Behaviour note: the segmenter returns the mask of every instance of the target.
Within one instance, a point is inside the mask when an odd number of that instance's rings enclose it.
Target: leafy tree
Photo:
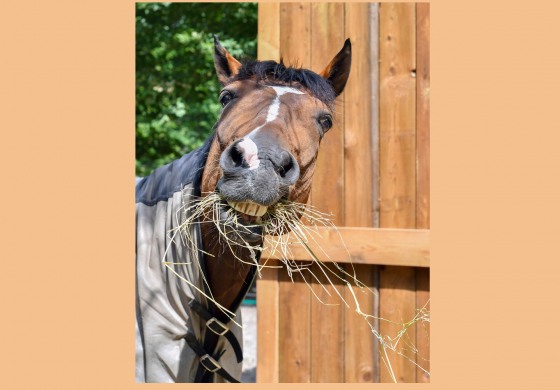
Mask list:
[[[220,88],[213,66],[213,34],[218,35],[223,45],[237,58],[256,58],[257,3],[137,3],[136,8],[136,175],[143,176],[149,174],[154,168],[167,163],[200,146],[210,133],[220,110],[218,99]]]

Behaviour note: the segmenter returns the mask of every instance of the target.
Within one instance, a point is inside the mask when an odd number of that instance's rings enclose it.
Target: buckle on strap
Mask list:
[[[224,324],[215,318],[214,317],[212,318],[206,322],[206,326],[212,331],[218,335],[221,336],[228,332],[229,328]]]
[[[204,367],[208,371],[213,373],[222,369],[221,365],[213,358],[208,354],[206,354],[199,358],[200,362]]]

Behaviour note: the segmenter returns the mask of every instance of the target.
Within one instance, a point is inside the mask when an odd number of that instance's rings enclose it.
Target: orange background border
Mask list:
[[[3,5],[0,20],[1,166],[3,170],[2,267],[0,274],[2,387],[7,389],[52,388],[132,388],[134,380],[134,1],[48,2],[12,2]],[[553,388],[559,362],[560,342],[556,330],[560,311],[558,290],[560,262],[557,249],[560,190],[560,126],[558,112],[560,77],[558,3],[515,1],[431,1],[431,216],[432,258],[431,388],[468,389],[477,386],[500,389]]]

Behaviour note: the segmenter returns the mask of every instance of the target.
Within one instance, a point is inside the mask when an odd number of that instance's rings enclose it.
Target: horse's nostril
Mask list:
[[[243,155],[242,151],[238,150],[237,145],[235,145],[235,146],[231,148],[230,153],[231,160],[233,163],[234,167],[238,167],[242,165],[243,163]]]
[[[291,155],[286,151],[282,151],[280,158],[280,163],[278,167],[278,171],[281,177],[285,177],[287,172],[289,172],[293,167],[293,159]]]

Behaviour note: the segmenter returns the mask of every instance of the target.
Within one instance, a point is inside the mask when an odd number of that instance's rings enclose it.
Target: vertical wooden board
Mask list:
[[[280,3],[280,55],[283,59],[286,65],[295,65],[310,68],[311,39],[310,23],[311,11],[310,3]]]
[[[320,147],[312,185],[312,205],[323,212],[332,214],[332,221],[338,226],[344,226],[344,127],[344,110],[342,96],[338,96],[336,103],[337,107],[334,124],[324,137]],[[344,3],[312,3],[311,8],[311,69],[318,73],[321,72],[342,47],[344,42]]]
[[[388,228],[416,228],[416,80],[414,72],[416,68],[416,39],[415,4],[403,3],[383,3],[379,6],[380,31],[379,35],[380,65],[380,108],[379,112],[380,128],[380,226]],[[391,321],[406,322],[414,319],[416,306],[416,279],[414,267],[384,267],[380,273],[380,317]],[[398,350],[409,358],[391,352],[389,356],[392,368],[398,382],[416,382],[416,367],[409,360],[415,361],[415,356],[410,351],[416,340],[414,327],[410,327],[398,344]],[[401,326],[381,320],[380,327],[381,335],[395,337]],[[387,369],[380,369],[380,382],[389,382],[393,380]]]
[[[417,28],[417,134],[417,228],[430,229],[430,117],[430,58],[429,54],[430,44],[430,30],[429,3],[418,3],[416,20]],[[425,370],[417,368],[417,382],[430,382],[430,376],[423,370],[430,371],[430,351],[429,322],[416,325],[416,345],[418,349],[417,364]],[[430,295],[429,281],[430,275],[430,270],[417,268],[417,290],[416,294],[417,308],[422,308],[429,301]],[[429,302],[426,308],[429,312]]]
[[[278,347],[279,343],[278,314],[279,296],[278,269],[272,268],[265,268],[262,272],[262,278],[257,280],[257,368],[256,383],[278,383],[279,379],[278,374]]]
[[[346,34],[351,39],[353,59],[351,73],[344,94],[344,135],[345,179],[345,210],[347,226],[372,226],[373,218],[373,207],[372,182],[373,172],[371,146],[372,142],[371,100],[372,92],[372,78],[371,57],[369,3],[347,3],[346,8]]]
[[[430,112],[430,57],[429,53],[430,39],[430,30],[429,3],[417,3],[417,51],[416,55],[417,61],[417,70],[416,74],[417,80],[416,100],[417,144],[417,228],[429,229],[430,225],[430,120],[429,116]]]
[[[389,321],[380,320],[381,335],[395,338],[403,326],[401,324],[412,320],[416,313],[416,290],[415,269],[411,267],[387,266],[381,267],[380,276],[380,317]],[[388,357],[397,381],[401,383],[416,383],[416,365],[412,362],[416,362],[416,354],[414,350],[416,342],[416,327],[410,326],[399,341],[395,343],[396,350],[403,355],[387,350]],[[392,382],[393,380],[385,364],[381,361],[380,382]],[[387,321],[398,322],[394,323]]]
[[[279,331],[280,339],[290,342],[280,342],[279,349],[279,382],[310,382],[311,378],[310,352],[311,346],[310,325],[310,315],[311,295],[309,287],[298,274],[294,274],[294,284],[289,278],[285,270],[280,270],[280,277],[279,294],[280,299],[279,316]],[[280,55],[287,65],[295,65],[309,68],[311,64],[311,31],[310,27],[311,15],[311,3],[280,3]]]
[[[416,326],[416,340],[417,356],[416,360],[419,367],[417,367],[417,382],[426,383],[430,383],[430,323],[426,321],[427,322],[418,322]],[[430,297],[430,268],[416,268],[416,308],[419,309],[425,308],[429,313],[430,309],[429,299]]]
[[[416,69],[415,44],[415,4],[406,3],[380,3],[380,160],[380,219],[382,227],[407,228],[416,228],[416,122],[415,118],[416,102],[416,79],[412,73]]]
[[[335,286],[331,286],[319,266],[314,265],[311,270],[318,278],[311,283],[314,294],[311,299],[311,382],[336,383],[343,381],[343,347],[342,330],[343,312],[342,303],[336,292],[342,294],[342,287],[333,276],[329,275]],[[340,109],[336,113],[334,125],[322,140],[312,184],[312,205],[321,211],[332,214],[332,220],[338,226],[344,226],[344,136],[342,127],[344,110]],[[311,69],[318,73],[322,71],[344,44],[344,3],[312,3],[311,8]],[[326,267],[335,268],[330,264],[325,264]]]
[[[279,61],[280,55],[280,3],[258,3],[258,60],[272,60]]]
[[[345,383],[366,383],[375,381],[377,374],[376,360],[374,356],[376,345],[372,331],[366,319],[355,311],[357,307],[352,294],[350,292],[348,287],[345,287],[345,298],[351,308],[345,310],[344,320],[345,319],[344,329]],[[375,291],[376,287],[375,267],[367,265],[354,265],[353,269],[351,265],[347,264],[343,267],[349,275],[353,275],[355,271],[357,279],[369,288]],[[371,291],[361,290],[353,286],[353,290],[360,308],[362,312],[369,314],[376,313],[375,297]],[[374,327],[378,325],[372,320]]]
[[[379,3],[370,4],[370,57],[371,79],[371,95],[370,102],[371,111],[370,115],[371,119],[371,143],[372,165],[373,169],[372,176],[372,189],[373,227],[379,227],[380,210],[379,199],[379,121]]]
[[[344,381],[343,364],[343,352],[344,342],[342,329],[343,323],[343,304],[338,294],[343,295],[343,289],[340,280],[331,274],[327,275],[334,285],[330,284],[327,278],[322,272],[317,265],[313,265],[312,271],[319,279],[312,284],[313,293],[311,299],[311,383],[339,383]],[[333,264],[324,264],[323,268],[327,267],[334,269]]]
[[[281,269],[279,278],[279,383],[309,383],[311,379],[310,367],[310,327],[311,323],[310,304],[310,289],[299,273],[293,273],[293,284],[285,269]],[[305,275],[308,281],[309,275]]]
[[[376,76],[376,66],[372,62],[371,43],[371,5],[364,3],[346,3],[345,8],[345,36],[351,39],[353,60],[350,76],[344,92],[344,147],[345,169],[344,173],[345,183],[345,218],[346,226],[373,226],[373,179],[374,175],[372,149],[372,105],[378,102],[372,102],[372,78]],[[351,306],[352,310],[346,310],[344,326],[345,342],[345,382],[373,382],[377,373],[374,340],[370,327],[364,318],[356,313],[351,291],[345,286],[345,298]],[[376,268],[365,266],[355,266],[357,279],[376,292],[373,273]],[[370,293],[355,293],[361,310],[368,314],[374,314],[374,295]],[[351,275],[354,271],[350,265],[346,265],[345,269]]]

